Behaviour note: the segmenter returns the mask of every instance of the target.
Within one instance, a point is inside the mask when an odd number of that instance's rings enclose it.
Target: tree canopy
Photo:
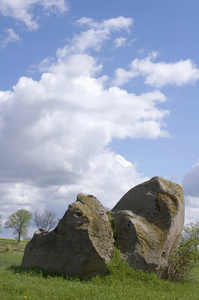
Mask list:
[[[26,237],[28,229],[27,229],[30,224],[31,216],[32,218],[32,213],[27,210],[23,209],[22,209],[10,215],[8,219],[5,224],[5,228],[12,228],[13,230],[13,234],[17,234],[18,238],[18,242],[20,242],[21,236],[22,236]]]

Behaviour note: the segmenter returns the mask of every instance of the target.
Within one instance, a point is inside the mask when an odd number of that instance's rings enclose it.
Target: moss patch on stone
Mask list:
[[[113,238],[112,234],[111,225],[108,221],[108,218],[106,214],[99,201],[93,196],[92,195],[78,194],[78,196],[77,200],[74,204],[77,208],[77,209],[81,211],[82,215],[82,217],[86,219],[88,222],[83,223],[82,225],[77,228],[79,229],[88,230],[90,240],[94,246],[97,252],[100,254],[101,252],[106,253],[110,252],[109,247]]]
[[[167,203],[166,204],[168,208],[169,210],[169,212],[173,215],[171,216],[175,216],[177,214],[178,210],[178,203],[174,197],[170,197],[172,196],[167,194],[168,193],[162,193],[164,194],[159,193],[157,196],[157,198],[159,202],[159,203],[161,207],[161,202]]]
[[[175,194],[177,194],[172,197],[176,199],[172,199],[176,202],[176,201],[178,198],[183,205],[184,201],[184,198],[183,191],[180,185],[179,185],[168,180],[166,180],[162,178],[160,180],[161,183],[168,192],[168,194],[172,195],[173,194],[174,184],[175,186]]]
[[[113,232],[114,244],[116,241],[117,237],[115,225],[113,215],[112,217],[112,212],[111,211],[107,211],[106,213],[108,217],[109,222],[111,226]]]
[[[140,220],[133,219],[133,223],[136,229],[139,242],[139,246],[141,250],[141,252],[144,256],[146,260],[150,257],[151,257],[152,253],[158,253],[157,258],[158,256],[160,257],[162,253],[164,246],[165,241],[167,237],[167,231],[164,231],[155,225],[155,224],[147,222],[145,218],[142,217],[138,219]]]

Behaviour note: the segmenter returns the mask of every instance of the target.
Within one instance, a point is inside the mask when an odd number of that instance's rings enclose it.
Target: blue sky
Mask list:
[[[133,1],[59,0],[0,0],[0,137],[1,141],[0,158],[0,185],[1,213],[4,220],[12,213],[21,208],[32,210],[52,209],[61,217],[69,204],[75,201],[78,192],[93,194],[106,206],[111,208],[130,188],[156,175],[175,181],[183,187],[186,201],[186,223],[197,220],[199,212],[199,142],[198,135],[199,121],[198,114],[199,70],[198,1],[137,0]]]

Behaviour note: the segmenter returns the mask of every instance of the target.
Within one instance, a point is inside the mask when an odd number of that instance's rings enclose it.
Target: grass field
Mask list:
[[[53,299],[60,300],[100,300],[98,299],[107,300],[132,300],[178,300],[199,300],[199,265],[193,270],[192,277],[182,282],[171,282],[158,279],[154,274],[146,274],[139,271],[135,271],[127,266],[116,256],[110,266],[110,274],[103,277],[97,277],[87,280],[74,279],[63,276],[58,276],[44,272],[33,270],[24,270],[20,267],[24,248],[27,242],[22,242],[18,245],[16,240],[0,239],[0,300],[14,300],[23,299],[40,300],[44,299],[49,300]]]

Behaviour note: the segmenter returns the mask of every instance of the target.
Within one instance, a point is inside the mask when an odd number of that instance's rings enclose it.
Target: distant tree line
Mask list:
[[[5,228],[14,230],[13,231],[13,235],[18,237],[17,238],[19,244],[21,237],[27,238],[28,229],[31,220],[32,218],[34,222],[38,229],[42,229],[46,231],[48,231],[54,228],[58,222],[57,215],[51,211],[45,210],[41,213],[37,212],[31,213],[30,211],[23,209],[21,209],[10,215],[5,223]],[[2,215],[0,215],[0,233],[2,230]]]

